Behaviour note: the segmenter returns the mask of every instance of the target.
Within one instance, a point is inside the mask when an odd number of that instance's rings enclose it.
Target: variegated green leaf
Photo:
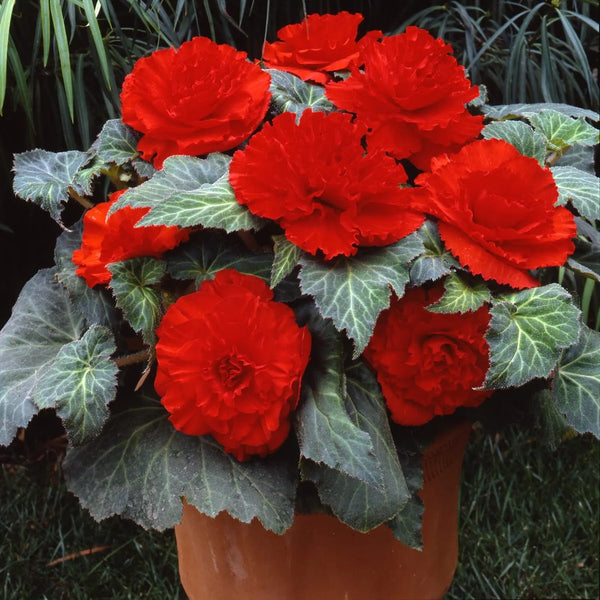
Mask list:
[[[24,287],[13,309],[12,316],[0,332],[0,445],[9,445],[19,428],[26,426],[37,410],[34,400],[35,386],[42,386],[61,348],[67,344],[79,339],[85,328],[84,319],[78,311],[74,311],[66,291],[55,279],[56,270],[47,268],[37,273]]]
[[[502,388],[519,386],[535,378],[546,378],[555,367],[562,350],[574,344],[578,340],[580,325],[580,311],[572,304],[571,297],[565,289],[556,283],[545,286],[529,289],[512,294],[491,308],[490,329],[486,335],[490,350],[490,366],[484,386],[490,388]]]
[[[266,529],[282,533],[292,524],[297,480],[295,462],[282,451],[268,457],[240,463],[209,436],[190,436],[177,431],[168,420],[168,414],[158,401],[138,396],[130,409],[112,416],[100,436],[84,446],[69,449],[64,464],[68,488],[79,497],[81,503],[97,521],[119,513],[146,528],[163,530],[181,522],[183,497],[200,511],[212,517],[223,511],[246,523],[257,517]]]
[[[392,288],[400,298],[409,279],[408,272],[410,261],[423,251],[423,245],[417,234],[412,234],[393,244],[380,248],[363,248],[353,257],[341,257],[325,262],[303,253],[300,258],[301,269],[300,280],[303,293],[313,296],[319,309],[324,317],[331,318],[339,331],[345,330],[350,338],[354,340],[354,357],[360,355],[366,346],[371,336],[379,313],[389,306]]]
[[[64,345],[59,351],[55,360],[35,389],[35,402],[41,408],[56,408],[58,414],[62,419],[68,434],[70,442],[75,445],[83,444],[99,434],[109,414],[107,406],[115,397],[117,384],[116,379],[118,367],[110,358],[117,348],[110,330],[99,326],[92,326],[80,339]]]
[[[298,77],[284,71],[271,69],[265,69],[271,75],[271,83],[270,90],[272,94],[272,101],[276,108],[281,112],[292,112],[299,115],[305,110],[309,108],[314,111],[329,111],[334,108],[333,104],[326,98],[323,86],[316,85],[305,82]]]
[[[348,413],[345,404],[345,381],[343,373],[343,341],[329,320],[325,321],[317,315],[315,307],[311,303],[298,311],[297,316],[300,326],[308,322],[312,339],[311,361],[303,379],[301,402],[294,416],[294,426],[299,443],[301,456],[317,463],[321,463],[377,489],[382,489],[383,481],[380,465],[375,455],[374,446],[368,433],[358,426]]]
[[[599,113],[591,110],[561,103],[534,103],[532,104],[513,104],[507,105],[485,106],[484,111],[488,117],[496,119],[502,119],[508,117],[518,117],[523,116],[528,118],[531,114],[537,114],[543,111],[551,110],[566,116],[586,118],[596,121],[600,119]]]
[[[434,281],[448,274],[455,269],[461,269],[460,265],[450,252],[446,250],[439,236],[437,225],[430,221],[425,221],[424,225],[416,232],[424,245],[424,250],[412,263],[410,267],[410,280],[412,285],[418,286],[429,281]]]
[[[142,332],[145,340],[151,343],[154,339],[154,331],[158,324],[162,315],[162,305],[160,291],[154,287],[166,273],[166,264],[152,257],[139,257],[120,262],[109,264],[108,268],[112,275],[110,286],[115,296],[118,307],[122,309],[125,317],[135,331]]]
[[[563,205],[570,201],[581,216],[592,221],[600,219],[600,179],[593,174],[581,170],[574,167],[566,166],[556,166],[551,169],[559,192],[559,197],[558,204]]]
[[[523,155],[535,158],[541,165],[545,164],[546,147],[544,138],[533,130],[531,126],[521,121],[502,121],[492,122],[483,129],[482,136],[486,139],[501,139],[511,144]]]
[[[427,310],[438,313],[454,313],[458,312],[462,313],[479,309],[485,303],[490,301],[491,297],[490,292],[483,282],[479,282],[469,286],[463,279],[454,273],[451,273],[446,279],[444,283],[445,287],[445,292],[439,301],[427,307]]]
[[[302,476],[315,483],[321,501],[329,506],[339,520],[360,531],[367,531],[392,519],[402,511],[409,499],[410,495],[402,470],[391,433],[385,404],[375,377],[363,363],[348,369],[347,380],[346,409],[357,427],[368,433],[374,446],[375,455],[383,475],[383,486],[374,487],[335,469],[309,461],[304,461],[301,466]]]
[[[300,248],[291,242],[283,235],[274,236],[274,256],[271,274],[270,287],[274,288],[286,277],[291,273],[298,263],[300,252]]]
[[[553,383],[553,393],[557,401],[559,410],[565,413],[570,424],[580,433],[592,432],[596,437],[600,437],[600,333],[592,330],[583,324],[579,341],[573,346],[564,351],[558,363]]]
[[[15,175],[13,187],[16,195],[26,200],[31,201],[40,206],[50,214],[54,220],[61,224],[61,214],[63,205],[69,198],[68,188],[72,187],[77,193],[85,194],[85,189],[75,182],[77,173],[88,161],[90,157],[87,153],[76,151],[60,152],[56,153],[37,149],[15,155],[14,166]]]
[[[203,230],[193,235],[187,243],[183,244],[176,249],[164,255],[167,265],[168,274],[177,279],[194,279],[198,287],[202,281],[213,278],[218,271],[225,269],[234,269],[242,273],[259,277],[269,282],[273,255],[269,253],[256,253],[247,249],[236,235],[212,230]]]
[[[149,180],[123,194],[111,209],[111,213],[123,206],[137,207],[142,206],[152,208],[138,223],[137,226],[160,225],[186,227],[200,226],[223,229],[228,232],[261,228],[262,221],[237,202],[228,180],[228,169],[231,158],[222,154],[214,153],[203,159],[187,156],[173,156],[166,159],[162,169]]]
[[[575,119],[553,110],[543,110],[538,113],[526,116],[530,122],[538,133],[542,134],[546,139],[549,148],[562,152],[565,148],[576,144],[583,145],[595,145],[599,140],[598,130],[588,123],[582,117]]]

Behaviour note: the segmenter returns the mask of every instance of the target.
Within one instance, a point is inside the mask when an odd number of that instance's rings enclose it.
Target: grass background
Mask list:
[[[497,435],[474,431],[465,457],[460,504],[460,553],[458,570],[446,600],[501,598],[598,598],[600,593],[598,548],[600,513],[600,442],[586,436],[566,440],[555,451],[534,441],[530,430],[510,428]],[[0,597],[4,600],[63,599],[67,600],[186,599],[178,581],[176,549],[173,532],[149,532],[117,517],[96,524],[65,489],[56,457],[61,453],[61,438],[26,444],[17,442],[1,456],[0,489],[0,583]],[[89,548],[97,551],[87,555],[77,554]]]

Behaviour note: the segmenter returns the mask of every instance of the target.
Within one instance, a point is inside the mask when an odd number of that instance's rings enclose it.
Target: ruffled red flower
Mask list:
[[[510,144],[502,140],[491,139],[477,141],[465,146],[457,155],[440,157],[432,162],[432,173],[423,173],[415,181],[421,188],[403,190],[413,203],[438,219],[439,233],[446,246],[472,273],[517,288],[530,288],[540,284],[527,270],[543,267],[562,265],[574,248],[572,238],[576,236],[576,227],[573,216],[566,208],[554,206],[558,199],[558,193],[551,171],[540,166],[537,160],[522,155]]]
[[[278,221],[285,231],[286,238],[313,255],[320,249],[328,260],[337,255],[354,255],[359,245],[380,246],[390,244],[416,230],[424,220],[423,214],[413,211],[403,199],[399,185],[407,180],[403,168],[382,152],[365,153],[361,141],[366,129],[352,123],[350,115],[339,113],[318,113],[308,110],[303,112],[299,125],[293,113],[283,113],[252,137],[246,149],[235,153],[230,168],[229,178],[238,201],[259,216]]]
[[[78,266],[76,273],[85,279],[88,286],[93,287],[98,284],[107,284],[111,278],[111,272],[106,268],[108,264],[140,256],[152,256],[158,258],[166,251],[187,240],[189,236],[189,230],[176,227],[156,226],[135,227],[135,224],[151,209],[124,207],[107,217],[110,208],[126,190],[122,190],[112,193],[108,201],[98,204],[86,212],[83,219],[83,234],[81,248],[74,251],[72,257],[74,264]]]
[[[255,455],[264,456],[274,451],[285,441],[290,429],[290,414],[296,407],[299,399],[301,379],[309,358],[311,341],[308,329],[297,325],[292,308],[272,300],[273,293],[261,279],[224,269],[211,281],[204,281],[197,292],[182,297],[169,307],[157,330],[158,340],[156,351],[158,365],[155,386],[175,428],[191,435],[211,435],[241,461]]]
[[[405,33],[384,38],[379,42],[370,40],[361,50],[364,72],[353,66],[351,76],[344,81],[328,83],[325,94],[339,108],[356,114],[358,120],[366,124],[370,130],[368,141],[368,148],[382,148],[397,159],[409,159],[419,168],[427,170],[430,158],[442,152],[456,152],[465,143],[477,138],[483,126],[483,117],[470,115],[464,106],[478,95],[478,89],[466,78],[464,70],[451,55],[452,47],[439,39],[434,39],[427,31],[408,26]]]
[[[474,312],[447,314],[433,313],[424,308],[441,298],[442,289],[438,287],[428,291],[421,288],[410,289],[400,300],[393,295],[390,308],[380,314],[371,340],[363,355],[375,371],[393,421],[402,425],[422,425],[438,415],[452,414],[458,406],[477,406],[493,392],[487,390],[475,389],[482,385],[489,366],[488,345],[484,337],[489,321],[488,309],[483,307]]]
[[[237,51],[228,45],[219,45],[204,37],[197,37],[182,44],[178,50],[172,48],[159,50],[137,61],[132,71],[125,79],[121,95],[123,122],[144,134],[137,145],[144,158],[160,168],[167,157],[178,154],[199,155],[229,150],[243,142],[258,127],[267,111],[270,99],[270,76],[255,65],[246,60],[246,53]]]
[[[266,42],[263,49],[263,61],[266,67],[289,72],[303,79],[323,84],[332,79],[334,72],[348,70],[352,66],[360,66],[362,62],[360,54],[362,46],[366,41],[383,37],[382,31],[371,31],[357,43],[356,39],[358,27],[363,20],[363,16],[359,14],[351,14],[344,11],[334,15],[328,14],[324,15],[312,14],[298,24],[291,24],[280,29],[277,34],[280,41],[272,43]]]

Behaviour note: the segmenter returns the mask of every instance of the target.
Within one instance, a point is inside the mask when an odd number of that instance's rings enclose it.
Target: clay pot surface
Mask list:
[[[395,539],[387,526],[381,526],[367,533],[361,533],[351,529],[333,517],[324,514],[296,515],[293,526],[282,535],[266,531],[256,519],[247,525],[222,512],[214,519],[200,513],[192,506],[185,503],[182,522],[175,527],[181,581],[190,600],[429,600],[442,599],[453,578],[458,556],[457,512],[461,465],[471,427],[469,423],[462,423],[438,436],[423,455],[424,486],[420,494],[424,502],[423,531],[424,551],[413,550]]]

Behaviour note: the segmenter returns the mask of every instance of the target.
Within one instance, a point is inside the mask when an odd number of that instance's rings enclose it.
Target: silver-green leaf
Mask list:
[[[237,202],[228,180],[228,169],[231,158],[222,154],[214,153],[203,159],[187,156],[172,156],[165,160],[162,169],[149,180],[123,194],[111,209],[110,213],[124,206],[141,207],[151,207],[150,211],[138,222],[137,226],[158,225],[189,227],[201,226],[222,229],[228,232],[261,228],[262,221]]]
[[[182,497],[197,507],[199,511],[213,517],[226,510],[235,518],[247,523],[257,517],[266,529],[282,533],[292,524],[297,477],[295,461],[280,451],[264,459],[256,459],[241,463],[227,453],[209,436],[189,436],[175,430],[168,420],[168,414],[158,401],[138,395],[132,408],[112,416],[99,437],[84,446],[69,449],[64,464],[68,488],[79,497],[81,503],[98,521],[118,513],[146,528],[164,530],[180,522],[182,513]]]
[[[581,433],[592,432],[596,437],[600,437],[600,333],[583,325],[579,341],[573,346],[564,351],[558,363],[553,383],[553,393],[558,405],[559,410],[565,413],[571,426]]]
[[[597,144],[599,140],[598,130],[586,121],[582,117],[575,119],[553,110],[543,110],[539,112],[540,113],[528,115],[528,119],[538,133],[542,134],[546,139],[549,148],[557,150],[561,152],[567,147],[577,144],[587,146],[591,146]]]
[[[117,348],[110,330],[100,326],[93,326],[78,340],[66,344],[59,350],[56,359],[36,387],[34,397],[39,408],[56,408],[57,414],[61,417],[71,443],[75,445],[80,445],[96,437],[100,432],[109,414],[107,405],[115,398],[117,385],[116,378],[118,367],[110,358]]]
[[[439,301],[427,307],[427,310],[438,313],[450,313],[476,311],[492,298],[490,292],[483,282],[479,282],[469,286],[463,279],[453,272],[446,279],[444,283],[445,291]]]
[[[270,287],[274,288],[286,277],[291,273],[298,263],[300,252],[300,248],[291,242],[283,235],[273,236],[274,242],[274,257],[272,267],[270,282]]]
[[[52,152],[36,149],[15,155],[14,166],[15,176],[13,186],[15,194],[25,200],[32,201],[48,212],[55,221],[62,225],[61,214],[63,207],[69,197],[68,188],[72,187],[77,193],[86,194],[85,188],[76,182],[76,176],[78,172],[90,159],[90,155],[81,151]]]
[[[569,347],[578,340],[580,325],[580,310],[573,305],[569,293],[557,283],[530,289],[512,294],[491,308],[490,328],[486,336],[490,350],[490,366],[484,386],[488,388],[502,388],[519,386],[535,378],[546,378],[555,367],[563,349]]]
[[[528,117],[533,114],[537,114],[545,110],[551,110],[565,116],[587,118],[597,122],[600,118],[599,113],[591,110],[562,103],[534,103],[532,104],[514,104],[506,105],[484,106],[484,111],[487,116],[496,119],[502,119],[508,117],[516,117],[523,116]]]
[[[351,527],[360,531],[367,531],[392,519],[401,512],[409,500],[410,494],[400,464],[390,429],[387,413],[380,389],[374,376],[364,364],[358,364],[348,370],[346,404],[346,410],[357,426],[369,434],[383,475],[383,487],[373,487],[342,472],[310,461],[304,461],[300,467],[304,478],[314,482],[321,501],[329,506],[337,518]]]
[[[73,309],[66,290],[55,279],[56,269],[45,269],[37,273],[24,287],[13,309],[12,316],[0,332],[0,445],[8,445],[14,437],[18,428],[26,426],[37,410],[34,400],[35,386],[43,386],[50,369],[62,347],[80,338],[85,328],[84,316]]]
[[[320,311],[324,317],[331,318],[339,331],[345,330],[350,338],[354,340],[354,357],[359,356],[367,345],[371,336],[379,313],[389,307],[392,288],[400,298],[409,279],[409,262],[423,251],[423,245],[417,234],[412,234],[393,244],[380,248],[363,248],[353,257],[339,257],[331,261],[323,261],[304,253],[300,256],[300,280],[303,293],[313,296]]]
[[[593,174],[586,172],[574,167],[568,166],[556,166],[551,169],[556,184],[559,192],[559,197],[558,204],[563,205],[570,201],[581,216],[592,221],[600,219],[600,179]]]
[[[510,121],[499,121],[488,124],[482,131],[482,136],[486,139],[501,139],[511,144],[523,155],[535,158],[541,165],[545,165],[546,146],[545,141],[543,136],[535,132],[532,127],[521,121],[508,120]]]
[[[329,111],[334,108],[333,104],[326,98],[323,86],[316,85],[305,82],[298,77],[284,71],[269,69],[265,70],[271,75],[271,84],[270,89],[272,96],[272,101],[276,108],[281,112],[292,112],[299,115],[305,110],[309,108],[314,111]]]

